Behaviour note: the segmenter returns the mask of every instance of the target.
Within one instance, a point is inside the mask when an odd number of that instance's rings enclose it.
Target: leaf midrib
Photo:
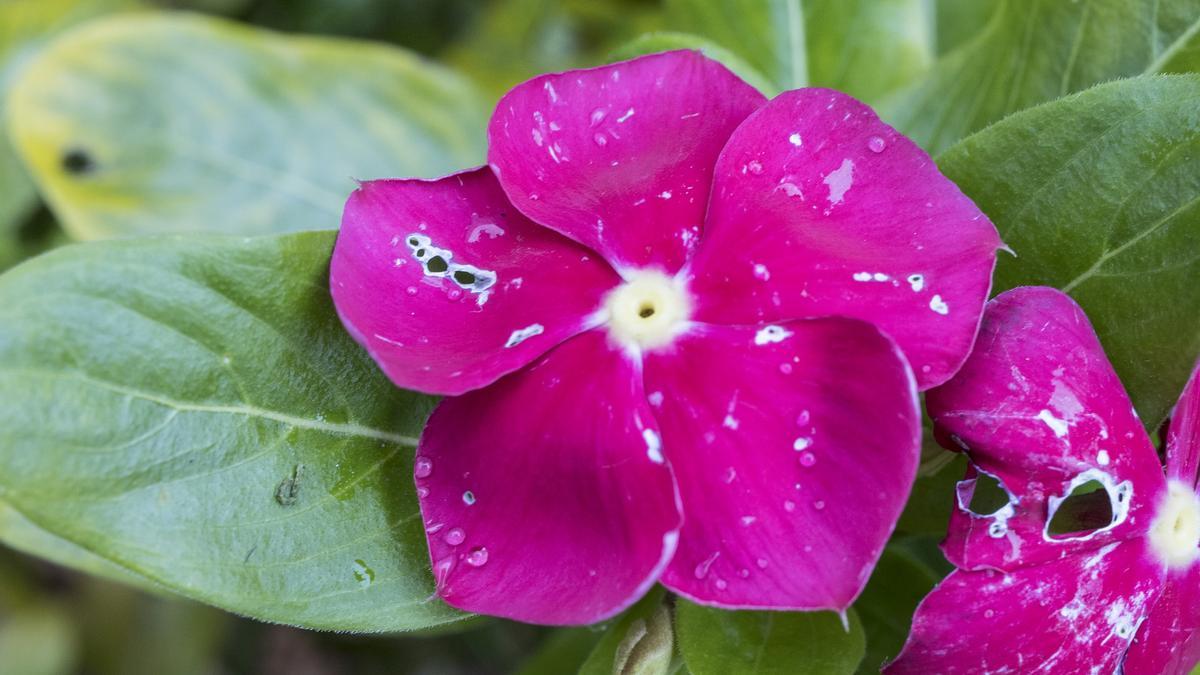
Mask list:
[[[362,437],[416,448],[419,440],[413,437],[394,433],[355,423],[335,423],[297,416],[247,404],[206,404],[186,402],[99,379],[78,371],[61,371],[32,368],[0,368],[0,374],[44,378],[72,379],[126,396],[150,402],[182,412],[193,412],[232,415],[241,415],[274,421],[298,428],[323,432],[333,435]]]

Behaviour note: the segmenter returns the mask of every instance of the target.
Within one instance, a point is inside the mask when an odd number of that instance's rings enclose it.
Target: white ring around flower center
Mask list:
[[[644,349],[653,349],[667,345],[684,329],[691,314],[692,306],[691,300],[686,290],[680,282],[656,270],[640,270],[626,275],[626,282],[612,290],[604,299],[604,309],[607,315],[610,334],[620,343]]]
[[[1152,549],[1161,561],[1169,567],[1178,568],[1187,567],[1200,558],[1200,498],[1193,489],[1181,482],[1173,480],[1168,484],[1168,489],[1159,505],[1151,525],[1148,536]]]

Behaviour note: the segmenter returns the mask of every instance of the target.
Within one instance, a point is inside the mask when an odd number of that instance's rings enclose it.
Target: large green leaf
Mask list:
[[[687,668],[695,675],[725,675],[729,673],[744,675],[830,675],[855,672],[864,654],[865,644],[863,628],[853,610],[848,612],[849,629],[844,628],[838,616],[830,612],[803,613],[759,611],[729,611],[701,606],[679,599],[676,611],[677,637]]]
[[[471,87],[457,74],[392,47],[330,38],[290,37],[190,14],[145,14],[99,20],[62,35],[31,63],[10,94],[10,123],[13,139],[60,219],[75,236],[87,238],[179,231],[216,231],[245,234],[333,228],[339,222],[342,204],[358,178],[437,175],[477,163],[483,158],[484,108]]]
[[[984,30],[938,61],[934,68],[916,83],[888,98],[880,107],[883,117],[935,155],[974,131],[1015,112],[1115,78],[1158,72],[1176,58],[1183,59],[1187,46],[1199,43],[1196,33],[1200,25],[1200,0],[1003,0]]]
[[[332,232],[255,238],[192,235],[76,245],[37,258],[0,277],[0,437],[0,496],[41,528],[184,595],[259,619],[326,629],[366,631],[413,629],[453,621],[461,616],[434,599],[423,529],[410,476],[415,439],[434,400],[394,388],[340,326],[325,285]]]
[[[667,0],[668,16],[672,27],[704,36],[738,54],[773,82],[775,91],[812,85],[833,87],[870,101],[915,79],[931,65],[934,56],[932,7],[924,0]]]
[[[133,573],[110,560],[94,554],[78,545],[50,533],[31,522],[15,509],[0,501],[0,542],[18,551],[99,576],[153,591],[159,590],[157,586],[149,580]]]
[[[49,37],[78,22],[105,13],[134,7],[134,0],[6,0],[0,3],[0,119],[4,118],[8,90],[22,68],[41,47]],[[33,183],[27,176],[9,141],[7,134],[0,128],[0,268],[17,255],[16,228],[30,214],[37,202],[37,196]]]
[[[995,277],[997,291],[1020,285],[1051,285],[1069,292],[1088,314],[1145,424],[1155,429],[1177,397],[1200,351],[1200,84],[1198,75],[1144,76],[1099,86],[1077,95],[1012,116],[961,142],[938,159],[940,167],[989,215],[1016,256],[1001,255]]]

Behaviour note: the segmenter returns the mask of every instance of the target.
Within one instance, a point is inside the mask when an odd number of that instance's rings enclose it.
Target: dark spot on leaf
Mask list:
[[[66,173],[78,176],[88,174],[95,170],[96,164],[91,154],[81,148],[72,148],[65,151],[61,158],[61,164],[62,168]]]
[[[1047,532],[1051,538],[1077,537],[1108,526],[1113,522],[1114,517],[1113,506],[1107,492],[1100,482],[1092,480],[1078,486],[1059,504],[1048,525]]]
[[[293,469],[291,475],[280,482],[275,491],[275,499],[280,505],[285,507],[294,505],[298,501],[298,497],[304,466],[298,463]]]
[[[453,273],[454,280],[461,285],[465,286],[469,286],[474,284],[476,280],[476,276],[470,272],[462,270],[458,270]]]
[[[427,268],[430,273],[443,273],[449,268],[447,261],[440,256],[433,256],[427,263]]]

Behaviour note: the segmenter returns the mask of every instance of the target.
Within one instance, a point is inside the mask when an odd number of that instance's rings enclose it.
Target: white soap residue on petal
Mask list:
[[[513,331],[505,345],[506,348],[512,348],[533,337],[544,333],[544,326],[540,324],[536,323],[524,328]]]
[[[847,157],[842,162],[839,168],[828,174],[823,181],[829,188],[828,200],[831,206],[835,206],[843,201],[845,195],[853,184],[853,176],[854,162]]]

